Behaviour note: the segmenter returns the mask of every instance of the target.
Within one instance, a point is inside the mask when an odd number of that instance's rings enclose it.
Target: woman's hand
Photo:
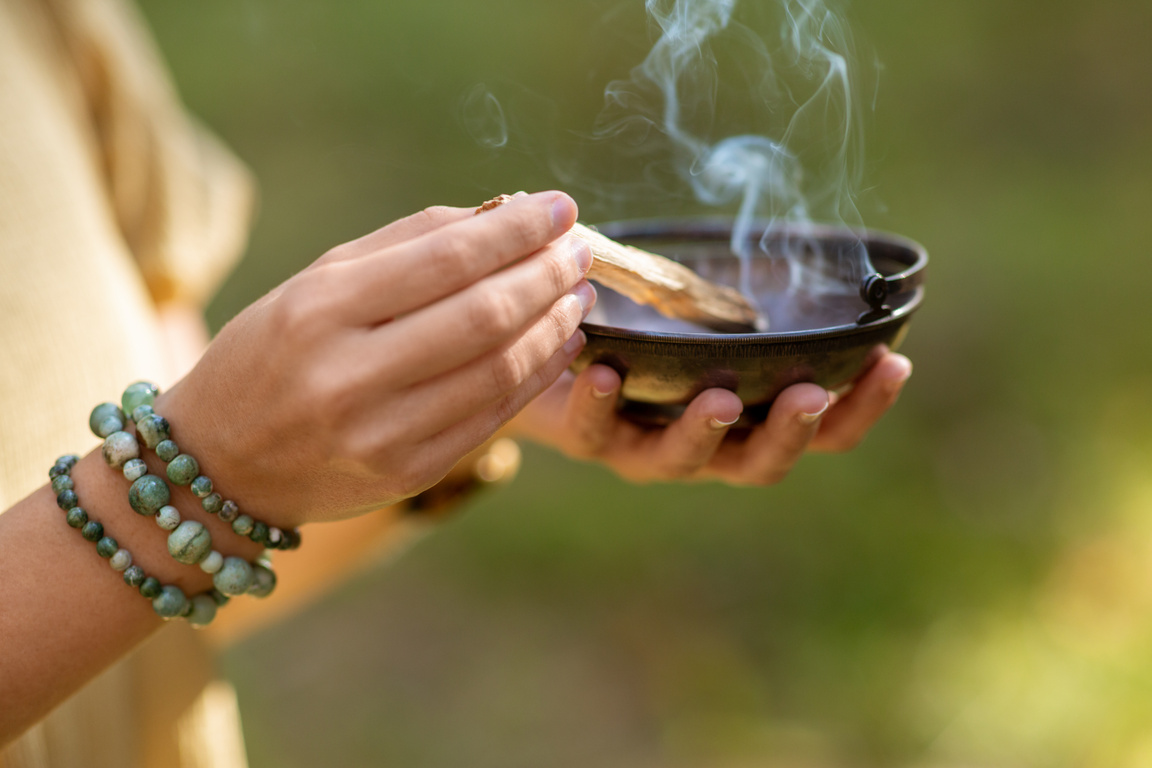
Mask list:
[[[567,373],[516,420],[515,427],[527,437],[557,448],[571,457],[597,460],[629,480],[640,481],[714,478],[738,485],[769,485],[782,481],[806,450],[840,452],[852,449],[896,400],[913,367],[902,355],[886,353],[864,374],[848,394],[838,399],[815,384],[798,384],[784,391],[774,402],[766,422],[739,439],[727,432],[743,410],[737,395],[724,389],[710,389],[697,396],[678,420],[664,429],[643,429],[623,419],[616,413],[621,384],[620,376],[609,367],[594,364],[577,376]]]
[[[596,293],[583,278],[592,260],[586,245],[564,235],[577,219],[576,204],[559,192],[520,197],[498,210],[476,218],[466,209],[430,209],[335,249],[239,315],[219,335],[195,369],[157,403],[157,410],[171,420],[174,440],[194,454],[219,489],[257,517],[282,526],[347,517],[405,499],[435,484],[459,459],[485,441],[565,370],[585,343],[578,326],[594,302]]]

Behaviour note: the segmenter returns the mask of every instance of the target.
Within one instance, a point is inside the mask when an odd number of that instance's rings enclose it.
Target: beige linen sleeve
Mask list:
[[[174,301],[202,306],[213,295],[240,255],[246,241],[254,200],[254,186],[247,170],[214,136],[185,111],[137,8],[119,0],[48,0],[66,48],[74,58],[104,166],[114,215],[156,304]]]

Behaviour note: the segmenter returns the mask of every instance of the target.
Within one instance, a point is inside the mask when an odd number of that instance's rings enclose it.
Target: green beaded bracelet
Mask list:
[[[159,458],[166,463],[166,473],[170,481],[178,485],[190,487],[194,495],[198,497],[204,510],[230,524],[234,532],[263,545],[266,549],[277,550],[297,549],[301,543],[301,535],[298,528],[283,530],[241,514],[237,504],[214,490],[211,479],[201,474],[199,462],[192,455],[180,452],[178,444],[171,438],[171,424],[155,411],[154,404],[160,388],[149,382],[137,382],[126,389],[122,397],[123,411],[110,402],[97,406],[90,419],[90,425],[98,436],[97,427],[111,426],[113,417],[123,420],[124,413],[128,413],[145,445],[156,452]],[[129,463],[138,457],[139,445],[134,456],[130,447],[124,446],[109,450],[114,457],[125,456],[118,466],[123,466],[127,477]],[[145,514],[156,514],[147,504]],[[146,476],[138,476],[132,480],[139,483]],[[157,488],[153,481],[147,481],[150,487]],[[117,446],[124,441],[116,437]],[[162,495],[156,488],[157,499]]]
[[[95,543],[97,553],[108,561],[113,570],[122,573],[124,582],[137,589],[143,597],[150,600],[154,611],[165,620],[184,617],[194,627],[205,627],[214,619],[219,602],[215,590],[196,595],[189,599],[179,587],[172,585],[163,585],[154,577],[148,577],[140,566],[133,564],[131,553],[106,532],[101,523],[90,519],[86,511],[79,506],[79,498],[72,486],[56,497],[59,505],[65,492],[72,495],[65,500],[74,502],[66,510],[66,522],[71,527],[81,529],[82,536],[87,540]],[[49,473],[54,485],[59,478],[70,478],[70,471],[79,459],[75,455],[59,458]],[[105,415],[100,424],[110,424],[114,417]],[[259,589],[253,588],[253,594],[259,594]]]

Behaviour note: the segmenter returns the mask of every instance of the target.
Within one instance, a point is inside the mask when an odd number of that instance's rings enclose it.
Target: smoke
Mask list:
[[[850,256],[823,254],[815,238],[793,234],[817,220],[863,228],[856,201],[861,182],[863,142],[861,104],[855,79],[855,44],[847,23],[821,0],[771,0],[779,13],[775,38],[759,35],[733,18],[739,0],[646,0],[646,10],[660,37],[628,79],[612,82],[605,91],[605,106],[595,126],[594,136],[652,150],[653,140],[662,136],[677,172],[701,204],[722,209],[735,208],[736,220],[731,249],[743,260],[742,290],[750,298],[749,263],[757,253],[788,259],[791,289],[814,293],[851,292],[869,266],[862,243]],[[755,87],[733,93],[736,101],[745,100],[752,114],[766,116],[764,133],[715,137],[723,84],[735,80],[722,68],[719,53],[727,63],[742,64],[744,79]]]
[[[502,149],[508,144],[509,138],[508,123],[499,99],[482,83],[478,83],[463,98],[460,107],[460,119],[469,136],[478,144],[490,150]]]

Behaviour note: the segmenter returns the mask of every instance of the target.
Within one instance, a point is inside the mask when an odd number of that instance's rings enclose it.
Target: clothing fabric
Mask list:
[[[47,481],[47,469],[59,454],[88,451],[98,443],[87,429],[87,414],[95,403],[116,398],[126,384],[142,378],[171,383],[155,310],[163,301],[205,302],[234,263],[246,238],[253,189],[246,170],[182,108],[137,11],[121,0],[0,0],[0,403],[0,510],[7,508]],[[227,684],[215,682],[210,654],[191,629],[181,622],[169,625],[0,754],[0,768],[159,766],[235,768],[245,765],[234,694]]]

